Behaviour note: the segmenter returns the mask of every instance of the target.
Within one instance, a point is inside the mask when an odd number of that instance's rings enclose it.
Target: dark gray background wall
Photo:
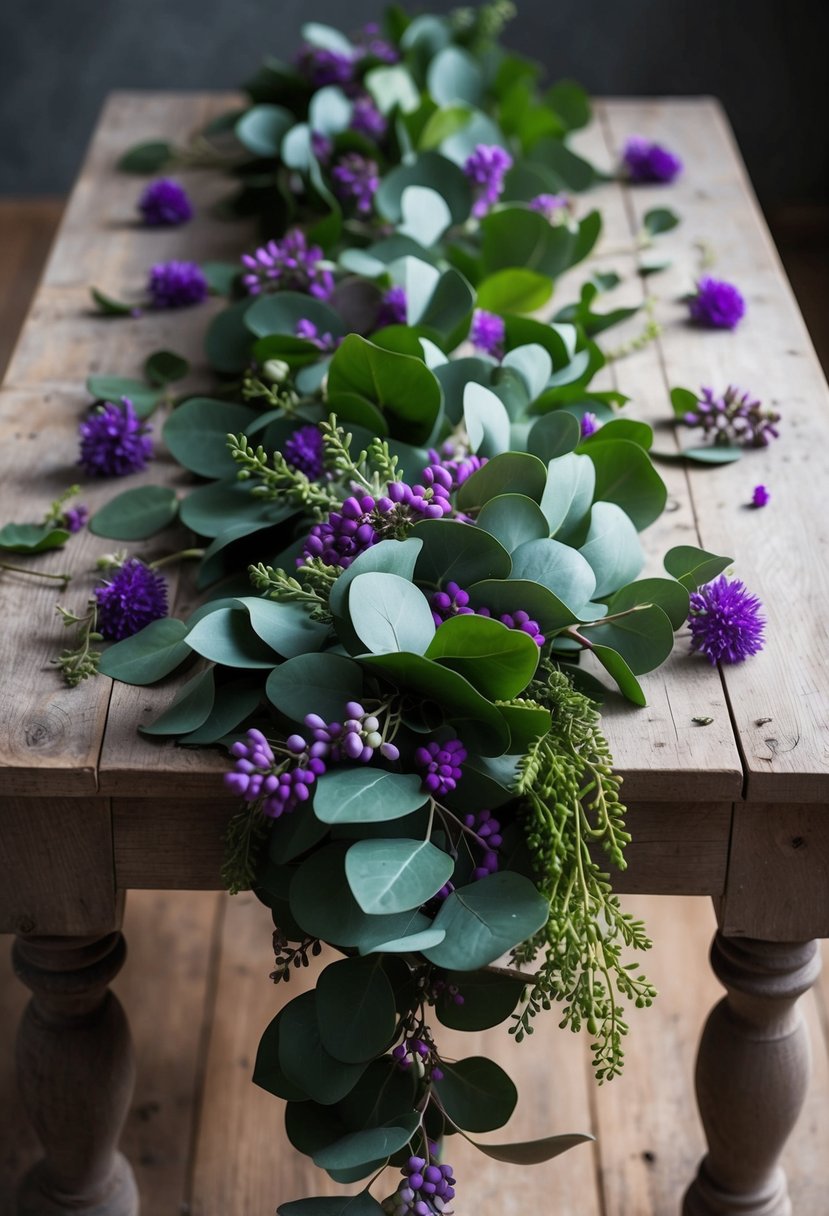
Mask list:
[[[519,14],[508,35],[515,48],[544,62],[551,76],[573,76],[596,94],[712,93],[723,99],[762,200],[768,207],[790,201],[829,201],[829,0],[519,0]],[[296,46],[302,21],[313,19],[352,28],[378,16],[382,0],[124,0],[0,0],[0,194],[62,193],[69,187],[104,96],[111,88],[232,88],[248,76],[265,51],[287,58]],[[452,4],[436,0],[426,8],[446,11]]]

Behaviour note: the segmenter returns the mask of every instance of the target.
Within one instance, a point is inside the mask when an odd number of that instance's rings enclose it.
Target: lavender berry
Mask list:
[[[156,309],[176,309],[190,306],[203,302],[207,297],[209,289],[205,275],[197,263],[173,260],[168,262],[155,264],[151,269],[147,286],[152,306]]]
[[[447,1206],[455,1196],[455,1179],[452,1167],[448,1164],[438,1165],[426,1158],[411,1156],[402,1170],[403,1177],[396,1192],[385,1200],[382,1205],[383,1211],[390,1216],[440,1216],[447,1211]]]
[[[741,662],[763,649],[765,620],[761,613],[762,606],[758,598],[749,592],[740,580],[730,581],[722,575],[691,594],[690,601],[689,627],[691,632],[691,650],[705,655],[712,664]]]
[[[752,495],[752,506],[756,508],[762,508],[767,505],[771,497],[770,493],[765,485],[760,484],[754,487]]]
[[[68,509],[64,512],[62,519],[63,527],[67,529],[70,533],[75,534],[83,529],[87,524],[89,517],[89,510],[83,503]]]
[[[241,259],[245,270],[241,281],[250,295],[256,295],[265,292],[288,290],[307,294],[322,300],[329,300],[334,290],[333,274],[323,265],[324,254],[320,247],[308,244],[304,233],[298,227],[288,231],[282,240],[271,240],[251,254],[244,254]]]
[[[402,325],[407,323],[407,299],[405,289],[401,286],[393,286],[386,291],[381,300],[376,322],[378,328],[394,325]]]
[[[467,757],[467,752],[460,739],[453,739],[443,743],[432,740],[424,746],[418,748],[415,753],[415,763],[423,772],[423,786],[433,796],[442,797],[454,790],[462,776],[462,765]]]
[[[412,525],[422,519],[438,519],[452,512],[448,490],[441,484],[411,486],[402,482],[393,482],[388,485],[386,494],[376,498],[370,494],[352,495],[343,502],[339,511],[332,511],[325,520],[313,526],[305,543],[303,554],[296,562],[300,566],[310,558],[317,558],[326,565],[348,568],[356,557],[381,540],[404,537]]]
[[[698,282],[696,294],[690,297],[688,301],[691,319],[704,327],[732,329],[736,328],[746,311],[745,299],[735,285],[724,280],[718,280],[706,275]]]
[[[162,178],[148,184],[139,198],[138,208],[146,225],[151,227],[168,226],[179,226],[189,221],[194,214],[191,202],[184,188],[178,183],[171,179]]]
[[[153,446],[149,426],[138,418],[131,401],[124,396],[119,404],[106,402],[95,408],[79,426],[80,444],[79,463],[87,475],[105,477],[123,476],[144,468],[153,455]]]
[[[283,443],[283,454],[287,463],[292,467],[302,472],[311,480],[318,480],[323,477],[325,470],[323,437],[318,427],[310,423],[296,429]]]
[[[351,152],[343,155],[333,169],[331,174],[335,193],[344,203],[353,204],[358,215],[367,216],[371,214],[380,179],[378,166],[376,162],[356,152]]]
[[[473,185],[475,196],[471,214],[478,219],[486,215],[502,194],[506,173],[512,168],[513,160],[509,153],[498,145],[487,145],[479,144],[467,159],[463,167],[467,177]]]
[[[476,309],[473,314],[470,336],[471,341],[476,350],[498,359],[503,358],[506,330],[505,321],[498,315],[483,309]]]
[[[166,616],[168,612],[168,596],[166,583],[162,577],[136,558],[130,558],[121,565],[107,581],[93,591],[97,606],[97,631],[107,640],[118,641],[133,635],[152,622]]]

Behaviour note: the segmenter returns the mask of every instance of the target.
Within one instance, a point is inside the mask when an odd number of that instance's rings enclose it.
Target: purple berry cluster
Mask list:
[[[492,619],[492,611],[486,606],[475,609],[470,606],[470,594],[453,581],[449,581],[443,589],[432,593],[429,597],[429,601],[434,622],[437,627],[452,617],[460,615],[477,615]],[[525,610],[518,610],[514,612],[502,614],[496,618],[510,629],[517,629],[528,634],[540,648],[547,642],[537,621],[533,620]]]
[[[95,408],[79,426],[80,446],[79,463],[87,475],[105,477],[123,476],[144,468],[153,455],[153,445],[149,433],[150,427],[139,419],[130,400],[124,396],[119,405],[108,401]]]
[[[94,592],[97,608],[96,630],[107,640],[118,641],[133,635],[152,622],[166,616],[168,612],[168,597],[167,586],[163,578],[138,559],[130,557],[102,585],[95,588]]]
[[[353,106],[350,129],[378,143],[385,138],[388,128],[387,120],[378,109],[370,96],[366,94],[355,99]]]
[[[410,486],[403,482],[393,482],[388,485],[386,494],[377,498],[369,494],[351,496],[344,501],[339,511],[331,511],[327,518],[314,526],[306,540],[302,556],[296,560],[299,566],[310,558],[318,558],[326,565],[348,568],[357,556],[383,539],[400,538],[415,523],[423,519],[438,519],[451,513],[452,507],[447,489],[440,483]]]
[[[472,215],[477,218],[485,216],[503,193],[505,174],[512,168],[513,160],[509,153],[499,145],[489,145],[479,144],[467,159],[463,167],[467,177],[473,185],[475,199],[472,209]]]
[[[447,1206],[455,1196],[455,1179],[452,1167],[447,1164],[442,1165],[430,1164],[424,1157],[411,1156],[402,1170],[403,1177],[396,1192],[384,1201],[382,1207],[387,1216],[441,1216],[448,1211]]]
[[[566,218],[571,208],[570,200],[566,195],[560,194],[542,193],[531,200],[529,204],[530,209],[541,214],[551,223],[557,222]]]
[[[303,473],[311,480],[320,480],[325,473],[324,456],[324,446],[322,434],[318,427],[312,423],[297,428],[285,441],[282,450],[284,458],[289,465]]]
[[[393,286],[386,291],[381,300],[376,322],[377,327],[381,328],[389,325],[406,324],[407,316],[407,299],[405,289],[401,286]]]
[[[780,435],[777,426],[781,416],[779,412],[770,408],[764,408],[758,399],[753,399],[751,394],[730,384],[721,396],[716,396],[711,387],[701,387],[699,399],[695,409],[685,413],[682,420],[688,426],[702,428],[706,437],[718,445],[738,445],[763,448]]]
[[[296,322],[295,331],[295,336],[316,345],[321,351],[330,352],[336,349],[339,344],[339,340],[335,339],[332,333],[328,332],[321,333],[315,323],[306,318],[302,318]]]
[[[588,411],[582,417],[580,421],[580,431],[582,440],[587,438],[598,430],[600,425],[595,414]]]
[[[333,169],[331,174],[334,190],[339,199],[346,204],[353,204],[358,215],[367,216],[372,213],[374,198],[380,183],[379,169],[376,162],[356,152],[348,152],[343,155]]]
[[[662,145],[639,136],[632,136],[627,141],[622,153],[622,162],[630,180],[635,183],[668,183],[674,180],[683,168],[682,161]]]
[[[154,265],[150,271],[147,287],[152,307],[158,310],[176,309],[190,306],[203,302],[207,297],[209,290],[207,280],[200,266],[192,262],[172,260]]]
[[[61,522],[63,527],[73,534],[78,532],[84,528],[89,518],[89,509],[83,504],[79,504],[75,507],[69,508],[64,512]]]
[[[365,24],[355,40],[361,45],[365,57],[370,57],[389,65],[397,63],[400,59],[400,52],[394,45],[381,36],[380,27],[376,22],[370,22]]]
[[[443,978],[435,978],[430,984],[427,998],[430,1004],[434,1004],[445,992],[455,1006],[460,1007],[465,1004],[465,999],[460,990],[459,986],[454,983],[449,984]]]
[[[697,284],[697,292],[688,299],[691,319],[698,324],[710,328],[735,329],[747,310],[744,297],[735,285],[729,282],[705,276]]]
[[[432,484],[426,479],[443,480],[443,473],[448,473],[451,480],[451,490],[456,490],[474,473],[487,463],[487,458],[464,452],[449,440],[443,444],[440,452],[434,449],[429,450],[430,465],[424,470],[423,477],[427,484]]]
[[[498,359],[503,358],[506,329],[504,320],[498,315],[482,309],[476,309],[473,316],[470,332],[470,339],[475,349]]]
[[[324,254],[320,247],[308,244],[304,233],[298,227],[288,231],[282,240],[271,240],[251,254],[244,254],[241,259],[246,271],[241,280],[249,294],[254,295],[269,291],[288,290],[308,294],[322,300],[329,300],[334,290],[334,279],[332,273],[322,265]]]
[[[705,655],[712,664],[741,662],[762,650],[764,645],[763,631],[766,622],[761,613],[762,606],[759,599],[750,593],[740,579],[731,581],[722,575],[691,594],[688,623],[691,633],[691,650]]]
[[[467,757],[467,752],[460,739],[453,739],[443,743],[432,741],[416,750],[415,755],[415,762],[419,768],[423,770],[423,786],[431,795],[441,797],[454,790],[462,776],[462,765]]]
[[[501,846],[503,842],[500,823],[489,810],[483,810],[476,814],[470,813],[465,816],[464,822],[467,827],[476,833],[484,850],[482,861],[473,871],[471,877],[471,881],[479,881],[498,871],[499,867],[499,860],[497,851]]]
[[[392,1057],[401,1069],[408,1070],[415,1061],[422,1066],[431,1080],[438,1081],[442,1080],[444,1076],[443,1070],[432,1061],[438,1058],[434,1049],[421,1039],[414,1037],[405,1040],[393,1050]]]
[[[315,89],[330,85],[341,85],[350,83],[354,79],[355,61],[352,56],[344,53],[330,50],[305,43],[294,56],[294,64],[301,74],[307,78]]]
[[[177,226],[187,222],[193,217],[193,208],[187,193],[181,185],[170,179],[162,178],[148,184],[143,191],[138,202],[138,208],[146,225],[151,227],[168,226]]]
[[[330,750],[327,754],[332,761],[347,759],[367,763],[374,758],[376,752],[389,761],[399,760],[399,751],[395,744],[385,740],[380,730],[380,722],[376,715],[366,710],[358,702],[348,702],[345,707],[346,719],[342,725],[336,723],[326,724],[315,715],[308,715],[304,722],[313,729],[315,742],[321,744],[330,743]]]

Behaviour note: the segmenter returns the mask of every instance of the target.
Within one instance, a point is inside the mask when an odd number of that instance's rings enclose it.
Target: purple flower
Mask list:
[[[333,151],[333,143],[327,136],[320,132],[316,131],[311,131],[311,147],[313,154],[320,163],[325,164],[328,162]]]
[[[350,127],[354,131],[364,135],[368,138],[379,142],[383,140],[388,130],[388,121],[379,110],[370,96],[364,95],[354,101]]]
[[[478,218],[484,216],[497,201],[503,191],[505,175],[512,166],[513,162],[512,158],[506,150],[498,145],[487,145],[479,144],[467,159],[464,165],[464,172],[473,185],[476,197],[472,209],[472,215]]]
[[[183,187],[171,179],[162,178],[148,184],[139,198],[138,207],[146,226],[175,226],[183,224],[193,217],[193,208],[189,198]]]
[[[591,412],[587,412],[581,417],[580,425],[581,437],[584,439],[595,433],[599,428],[599,424],[596,415]]]
[[[467,751],[459,739],[453,739],[443,743],[433,741],[415,750],[415,762],[419,768],[423,770],[423,786],[433,796],[443,796],[455,789],[462,775],[461,766],[467,757]]]
[[[295,335],[304,340],[311,342],[324,352],[333,351],[339,344],[330,332],[320,333],[317,326],[309,319],[303,318],[297,322],[295,329]]]
[[[365,55],[372,57],[386,64],[396,64],[400,58],[400,52],[394,45],[380,36],[380,29],[376,22],[366,24],[358,37],[358,42],[362,45]]]
[[[482,861],[473,871],[471,875],[471,881],[479,881],[498,871],[499,867],[498,850],[503,842],[500,823],[489,810],[484,810],[476,814],[470,813],[465,816],[464,822],[467,827],[476,833],[483,851]]]
[[[75,507],[67,509],[64,513],[62,519],[62,524],[70,533],[74,534],[80,531],[87,524],[89,517],[89,510],[85,505],[80,504]]]
[[[439,1216],[448,1210],[447,1206],[455,1196],[455,1179],[452,1167],[448,1164],[438,1165],[431,1162],[431,1158],[411,1156],[402,1170],[403,1177],[396,1191],[383,1202],[381,1209],[390,1216]],[[433,1068],[432,1075],[435,1080],[442,1079],[442,1071],[439,1078]]]
[[[122,476],[143,469],[153,454],[153,447],[149,432],[150,428],[137,417],[131,401],[125,397],[119,405],[109,402],[95,408],[79,426],[80,442],[79,464],[89,476]]]
[[[209,287],[203,272],[196,263],[172,260],[168,262],[155,264],[151,269],[147,287],[153,307],[157,309],[175,309],[203,302],[207,298]]]
[[[294,64],[316,89],[327,85],[348,84],[354,77],[354,60],[350,55],[306,44],[295,54]]]
[[[506,329],[504,320],[496,314],[482,309],[476,309],[473,314],[470,336],[473,345],[477,350],[499,359],[503,356]]]
[[[388,485],[386,494],[377,498],[368,494],[351,496],[344,501],[339,511],[331,511],[326,519],[313,526],[306,540],[302,556],[296,559],[298,567],[311,558],[317,558],[326,565],[348,568],[355,558],[382,539],[397,539],[405,537],[412,525],[422,519],[436,519],[452,513],[448,490],[441,484],[411,486],[402,482],[393,482]]]
[[[369,215],[373,207],[374,197],[379,186],[379,171],[377,163],[356,152],[345,153],[333,169],[331,174],[335,192],[342,202],[354,202],[359,215]]]
[[[744,298],[735,285],[723,280],[718,280],[707,276],[698,281],[696,294],[690,297],[688,302],[692,319],[699,324],[712,328],[734,329],[745,314],[746,306]]]
[[[630,180],[637,183],[667,183],[673,181],[683,168],[682,161],[668,150],[659,144],[638,136],[628,138],[622,153],[622,160]]]
[[[324,255],[321,247],[308,245],[304,234],[298,227],[288,231],[282,240],[272,240],[252,253],[243,255],[241,260],[246,270],[242,280],[247,292],[252,295],[279,290],[303,292],[322,300],[329,300],[334,290],[333,274],[321,265]]]
[[[407,320],[407,301],[405,289],[401,286],[392,286],[385,293],[381,301],[376,323],[378,328],[396,324],[405,325]]]
[[[162,577],[136,558],[130,558],[113,573],[112,577],[94,590],[97,607],[97,629],[106,640],[118,641],[133,635],[150,623],[166,616],[168,612],[167,585]]]
[[[716,396],[710,387],[702,387],[696,408],[683,414],[682,421],[689,426],[702,428],[706,438],[712,439],[714,444],[765,447],[780,434],[776,425],[780,420],[780,412],[770,408],[764,408],[759,400],[753,398],[751,393],[730,384],[721,396]]]
[[[325,472],[323,453],[324,448],[322,435],[318,427],[312,424],[299,427],[283,443],[283,454],[288,464],[302,472],[311,480],[319,480]]]
[[[689,625],[692,637],[691,650],[704,654],[713,665],[718,662],[731,663],[740,662],[761,650],[764,644],[763,631],[766,622],[761,613],[762,606],[758,598],[750,594],[740,580],[729,581],[722,575],[690,595]]]
[[[543,215],[550,223],[567,214],[570,207],[570,201],[566,195],[558,194],[543,193],[533,198],[529,203],[529,208]]]
[[[752,494],[752,506],[756,508],[761,508],[766,506],[770,500],[771,494],[765,485],[760,484],[754,487]]]

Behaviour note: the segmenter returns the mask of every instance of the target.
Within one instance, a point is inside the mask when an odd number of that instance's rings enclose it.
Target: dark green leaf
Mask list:
[[[692,546],[678,546],[669,550],[664,559],[664,568],[690,592],[717,577],[733,562],[733,558],[716,555]]]
[[[669,208],[654,208],[645,213],[642,226],[645,232],[652,237],[670,231],[678,226],[680,222],[679,217]]]
[[[231,479],[200,487],[185,498],[180,505],[181,520],[185,525],[201,536],[212,538],[220,536],[229,530],[250,524],[252,530],[265,523],[278,523],[296,513],[292,505],[266,502],[252,495],[250,484]]]
[[[307,713],[317,713],[327,721],[342,721],[346,703],[351,700],[359,701],[362,692],[363,678],[361,668],[350,659],[339,655],[326,653],[300,655],[277,666],[267,679],[266,694],[271,703],[284,715],[296,722],[303,722]]]
[[[444,1078],[434,1084],[441,1104],[449,1117],[456,1126],[467,1131],[479,1132],[490,1131],[503,1126],[511,1117],[517,1102],[517,1090],[508,1075],[493,1061],[485,1057],[470,1057],[453,1064],[443,1063]]]
[[[495,1160],[510,1164],[527,1165],[535,1165],[551,1160],[572,1148],[595,1139],[592,1135],[583,1133],[566,1133],[533,1141],[494,1145],[471,1142],[483,1154]]]
[[[360,1063],[370,1060],[386,1047],[393,1035],[396,1021],[395,997],[391,985],[377,958],[347,958],[332,963],[323,970],[317,982],[317,1018],[323,1046],[337,1059],[347,1063]],[[353,1160],[338,1166],[335,1162],[332,1168],[361,1163]],[[384,1154],[379,1153],[365,1160],[371,1160]]]
[[[141,381],[130,378],[111,376],[90,376],[86,382],[87,390],[97,400],[117,403],[122,397],[127,397],[132,403],[136,413],[141,418],[145,418],[151,413],[161,399],[161,392],[155,388],[150,388]]]
[[[240,725],[257,707],[261,699],[261,683],[246,676],[225,682],[219,687],[219,694],[210,713],[201,726],[178,742],[191,746],[200,746],[217,742]]]
[[[185,734],[202,726],[207,719],[213,707],[215,695],[215,683],[212,667],[195,676],[182,687],[169,707],[149,725],[139,725],[142,734],[153,736],[163,736]]]
[[[100,673],[126,683],[140,686],[152,684],[170,673],[191,655],[191,649],[184,640],[189,629],[180,619],[165,618],[151,623],[136,634],[112,645],[102,656],[99,666]]]
[[[695,413],[699,404],[699,398],[698,394],[682,387],[676,387],[670,390],[670,398],[674,414],[678,418],[683,419],[685,414],[691,412]]]
[[[329,332],[336,338],[343,336],[345,331],[342,319],[336,311],[324,302],[304,293],[284,291],[261,297],[251,304],[245,318],[246,326],[250,332],[261,338],[276,334],[295,336],[296,324],[303,319],[309,320],[322,332]]]
[[[667,490],[645,451],[637,444],[624,438],[605,442],[601,440],[585,445],[585,453],[593,463],[596,471],[595,499],[614,502],[624,510],[640,531],[656,520],[663,511],[667,497]]]
[[[545,463],[572,452],[580,442],[581,436],[579,421],[571,414],[565,411],[553,411],[539,418],[533,425],[528,435],[527,450]]]
[[[457,505],[462,511],[470,512],[478,510],[490,499],[501,494],[512,493],[523,494],[537,501],[541,500],[547,478],[546,466],[536,457],[525,453],[505,452],[493,458],[464,482],[457,494]]]
[[[688,590],[681,584],[673,579],[647,578],[629,584],[615,593],[608,602],[608,614],[614,614],[640,605],[655,604],[665,612],[675,630],[681,627],[688,615],[689,597]]]
[[[245,324],[245,317],[252,304],[250,299],[246,298],[231,305],[214,317],[207,330],[205,344],[208,360],[216,371],[229,375],[237,375],[244,371],[250,362],[252,341],[251,332]]]
[[[346,337],[338,349],[330,365],[327,392],[328,402],[336,412],[339,397],[355,395],[363,399],[386,415],[395,437],[414,444],[428,440],[441,406],[441,388],[434,375],[420,359],[385,350],[353,333]]]
[[[621,655],[610,647],[594,644],[590,650],[614,680],[625,697],[637,706],[644,707],[647,703],[645,695],[635,676]]]
[[[201,268],[211,293],[223,296],[230,296],[236,283],[242,272],[242,268],[238,262],[208,261],[201,263]]]
[[[353,1196],[310,1198],[282,1204],[277,1208],[277,1216],[382,1216],[383,1210],[379,1203],[367,1192]]]
[[[416,525],[412,532],[412,538],[422,542],[423,547],[416,565],[416,575],[419,582],[438,584],[454,581],[463,586],[483,578],[505,578],[512,568],[509,555],[500,542],[484,530],[470,529],[468,525],[452,520],[426,520]]]
[[[222,607],[205,616],[189,629],[186,639],[187,646],[203,657],[225,666],[237,668],[272,668],[278,661],[277,655],[254,632],[247,612],[241,608]]]
[[[524,982],[507,975],[500,975],[493,972],[481,971],[477,972],[449,972],[442,977],[446,986],[441,992],[435,1007],[439,1021],[449,1028],[467,1032],[482,1031],[499,1025],[506,1020],[514,1010],[526,986]],[[464,1004],[456,1004],[451,989],[457,987]]]
[[[535,672],[538,662],[539,649],[531,637],[519,629],[510,629],[499,621],[472,614],[451,617],[439,627],[426,653],[427,657],[460,673],[489,700],[509,700],[524,690]]]
[[[475,971],[492,963],[503,954],[533,935],[546,923],[550,907],[530,880],[512,871],[497,873],[451,893],[443,904],[434,922],[434,927],[446,931],[446,937],[442,943],[424,952],[432,964],[451,970]]]
[[[244,609],[249,615],[251,627],[256,635],[281,657],[290,659],[321,649],[331,628],[327,623],[313,620],[308,609],[304,605],[296,603],[281,603],[257,597],[238,597],[234,604]]]
[[[579,129],[588,125],[591,119],[591,108],[589,96],[577,82],[567,79],[558,82],[546,92],[545,101],[563,120],[568,130]]]
[[[518,267],[499,271],[487,277],[477,288],[477,307],[497,313],[507,312],[514,314],[529,313],[543,307],[549,299],[552,292],[552,284],[549,277],[529,269]]]
[[[670,621],[662,609],[655,605],[634,608],[618,618],[605,624],[600,621],[595,625],[582,625],[582,633],[591,640],[612,649],[622,656],[630,670],[636,675],[643,674],[656,668],[667,658],[673,647],[673,628]]]
[[[91,533],[111,539],[131,541],[142,540],[154,535],[174,521],[178,512],[178,502],[174,489],[158,486],[141,486],[121,493],[107,503],[93,515],[88,525]]]
[[[166,350],[159,350],[148,356],[144,364],[144,375],[151,384],[162,388],[169,383],[182,379],[188,374],[190,367],[188,360],[172,351]]]
[[[306,992],[292,1000],[282,1012],[279,1034],[279,1063],[286,1077],[315,1101],[328,1105],[335,1103],[348,1093],[364,1071],[365,1063],[345,1063],[332,1056],[323,1045],[317,1017],[317,993]]]
[[[467,586],[470,596],[470,603],[476,608],[487,607],[495,617],[522,609],[530,614],[531,619],[536,620],[543,633],[550,634],[577,623],[578,617],[548,588],[532,580],[508,578],[484,580]]]
[[[318,1167],[330,1170],[339,1170],[372,1162],[385,1160],[407,1144],[412,1137],[419,1122],[418,1114],[411,1114],[405,1125],[373,1128],[349,1134],[337,1143],[314,1154],[314,1162]]]
[[[441,195],[449,206],[453,223],[460,224],[468,219],[472,204],[472,191],[469,181],[461,168],[437,152],[423,152],[410,161],[393,168],[383,179],[375,197],[375,204],[380,215],[396,224],[402,219],[402,207],[401,203],[403,192],[410,186],[423,186],[434,190]]]
[[[62,547],[70,536],[70,532],[62,527],[57,527],[53,524],[25,524],[9,523],[0,528],[0,550],[15,553],[39,553]]]
[[[280,1027],[283,1010],[267,1026],[259,1044],[252,1079],[254,1083],[269,1093],[293,1103],[301,1101],[306,1098],[305,1090],[288,1079],[279,1063],[279,1043]]]
[[[138,143],[122,154],[117,163],[117,168],[124,172],[140,174],[148,174],[155,173],[166,165],[173,158],[174,150],[171,144],[162,140],[151,140]]]
[[[256,412],[248,407],[234,403],[199,397],[189,399],[171,413],[164,425],[162,433],[165,444],[177,461],[184,467],[202,476],[214,478],[229,477],[238,467],[228,451],[227,434],[243,434],[256,417]]]
[[[110,316],[132,316],[135,310],[136,305],[117,300],[107,295],[97,288],[92,286],[90,293],[94,302],[102,314]]]

